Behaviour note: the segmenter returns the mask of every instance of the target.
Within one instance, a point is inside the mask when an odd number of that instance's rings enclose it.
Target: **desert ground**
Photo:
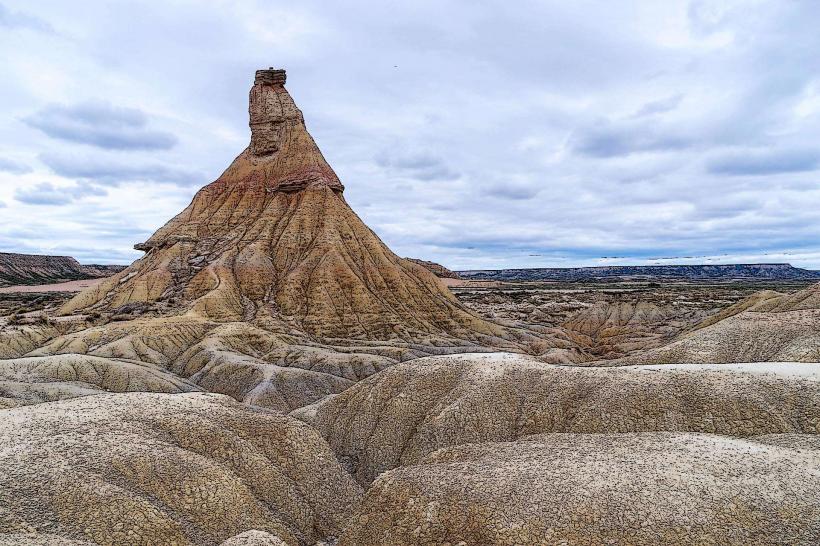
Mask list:
[[[285,70],[258,70],[249,94],[250,142],[218,179],[200,189],[188,206],[135,248],[145,254],[127,268],[86,267],[69,258],[6,255],[5,267],[9,287],[0,298],[0,544],[297,546],[607,544],[820,544],[820,278],[812,271],[759,263],[751,275],[704,277],[695,269],[630,278],[535,280],[525,270],[509,273],[524,278],[463,278],[439,264],[396,256],[352,209],[344,197],[345,188],[307,130],[304,116],[285,87]]]
[[[0,294],[31,293],[37,294],[52,293],[75,293],[96,285],[100,283],[104,279],[84,279],[47,284],[27,285],[14,285],[0,288]]]

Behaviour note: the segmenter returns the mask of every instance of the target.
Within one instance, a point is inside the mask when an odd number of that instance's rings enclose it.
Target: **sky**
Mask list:
[[[399,255],[437,261],[454,269],[642,264],[786,262],[820,270],[820,3],[813,0],[469,1],[360,2],[196,0],[128,1],[0,0],[0,251],[72,255],[84,263],[129,263],[142,254],[131,249],[185,207],[199,188],[215,179],[248,144],[247,97],[256,68],[286,68],[288,89],[303,112],[309,130],[346,187],[345,197],[357,213]]]

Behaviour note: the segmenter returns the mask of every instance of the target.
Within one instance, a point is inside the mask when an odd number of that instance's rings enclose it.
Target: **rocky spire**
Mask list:
[[[303,331],[317,338],[362,339],[426,339],[434,335],[457,341],[504,335],[505,329],[480,318],[467,309],[426,269],[397,257],[358,217],[343,198],[343,186],[306,129],[302,114],[285,88],[284,70],[257,70],[249,104],[251,143],[217,180],[201,189],[190,205],[137,248],[148,253],[119,275],[76,297],[63,308],[66,313],[82,309],[114,310],[136,302],[169,313],[173,312],[218,321],[260,321],[278,324],[281,329]]]
[[[271,69],[256,71],[255,82],[250,92],[249,109],[249,123],[251,130],[250,152],[255,156],[268,156],[277,152],[282,146],[282,142],[288,138],[295,127],[305,124],[302,114],[285,88],[286,75],[285,70],[269,68]]]

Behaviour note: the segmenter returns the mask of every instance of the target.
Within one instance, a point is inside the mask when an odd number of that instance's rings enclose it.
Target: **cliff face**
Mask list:
[[[120,266],[90,265],[85,267],[72,257],[61,256],[33,255],[0,252],[0,286],[49,284],[62,281],[104,277],[110,276],[124,268]]]

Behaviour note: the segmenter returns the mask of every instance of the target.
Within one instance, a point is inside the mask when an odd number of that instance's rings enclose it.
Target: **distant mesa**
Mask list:
[[[123,270],[125,266],[109,265],[81,265],[76,259],[66,256],[60,256],[38,255],[0,252],[0,287],[19,285],[33,285],[48,284],[73,280],[80,280],[106,277]]]
[[[637,278],[706,280],[755,279],[786,280],[803,280],[820,279],[820,271],[797,268],[785,263],[766,264],[681,265],[623,266],[612,266],[565,268],[540,268],[458,271],[462,278],[472,280],[521,281],[576,281],[602,279]]]

